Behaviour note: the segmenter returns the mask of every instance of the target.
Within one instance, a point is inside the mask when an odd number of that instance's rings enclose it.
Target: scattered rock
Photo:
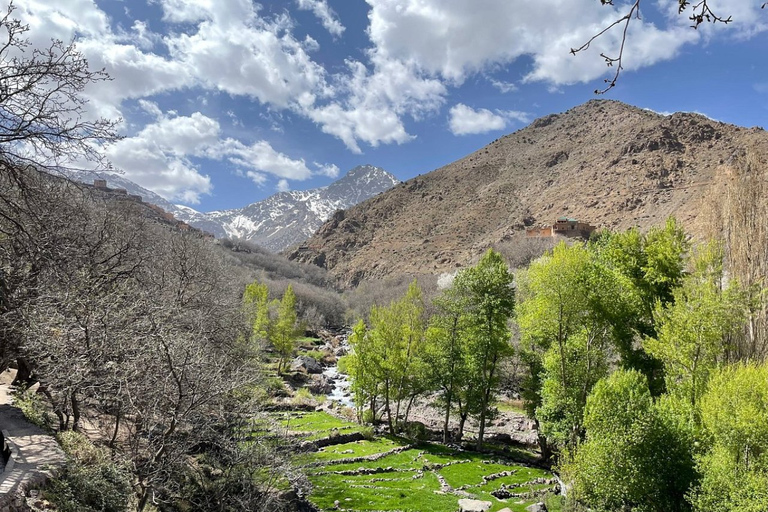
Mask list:
[[[308,385],[308,388],[310,392],[316,395],[326,395],[332,392],[334,385],[331,379],[324,375],[312,375],[312,377]]]
[[[544,503],[540,502],[529,506],[524,509],[528,512],[547,512],[547,509]]]
[[[322,373],[323,369],[322,365],[318,361],[313,358],[304,355],[300,355],[293,360],[291,366],[291,371],[304,371],[311,374],[318,374]]]
[[[460,512],[487,512],[492,506],[492,502],[469,499],[459,499],[458,502]]]

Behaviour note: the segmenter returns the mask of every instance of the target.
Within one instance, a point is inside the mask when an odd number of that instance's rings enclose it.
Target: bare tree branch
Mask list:
[[[640,6],[641,0],[635,0],[631,5],[629,11],[593,36],[579,48],[572,48],[569,52],[573,55],[588,50],[592,43],[618,25],[623,25],[623,29],[620,47],[616,56],[610,56],[605,53],[599,55],[604,58],[607,66],[616,68],[613,78],[603,80],[608,85],[603,89],[596,89],[594,94],[604,94],[615,86],[623,68],[623,59],[630,23],[634,20],[641,19],[640,12]],[[692,23],[691,28],[697,29],[703,23],[718,23],[727,24],[733,21],[732,16],[724,17],[713,12],[709,5],[707,0],[701,0],[695,4],[685,0],[679,0],[678,14],[682,14],[690,8],[691,13],[689,17]],[[613,0],[600,0],[601,4],[613,6]],[[762,4],[760,8],[765,8],[768,2]]]

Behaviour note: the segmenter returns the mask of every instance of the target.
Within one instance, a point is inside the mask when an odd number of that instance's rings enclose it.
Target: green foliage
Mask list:
[[[279,374],[286,359],[292,355],[295,349],[296,340],[301,330],[298,324],[296,309],[296,298],[291,285],[288,285],[279,304],[277,318],[271,330],[270,339],[273,345],[280,355],[280,359],[278,363],[278,372]]]
[[[564,465],[564,473],[573,483],[570,499],[588,506],[591,510],[607,512],[617,510],[657,512],[688,510],[684,495],[694,478],[691,435],[663,404],[654,403],[645,377],[640,372],[620,370],[598,383],[588,398],[584,414],[586,440],[579,448],[572,460]]]
[[[296,390],[291,400],[294,405],[302,406],[303,405],[313,405],[317,403],[315,398],[307,388],[302,387]]]
[[[582,436],[583,412],[587,396],[597,381],[608,374],[608,367],[604,347],[590,339],[584,332],[570,337],[562,351],[554,345],[546,352],[543,362],[544,377],[542,381],[541,404],[536,410],[536,417],[540,424],[540,431],[552,443],[559,446],[575,445]],[[568,377],[567,386],[561,377],[563,370]]]
[[[267,285],[256,281],[246,286],[243,297],[243,307],[247,318],[251,327],[252,338],[257,341],[264,341],[268,339],[270,326],[269,305],[268,297],[269,293]]]
[[[684,231],[674,218],[669,218],[663,228],[654,227],[645,235],[635,228],[619,233],[604,232],[589,245],[601,263],[623,282],[624,291],[617,302],[615,312],[611,321],[615,346],[620,354],[622,367],[638,369],[646,375],[653,395],[658,396],[664,389],[662,363],[647,353],[637,342],[638,338],[656,337],[656,322],[653,314],[658,304],[665,306],[673,300],[673,290],[679,287],[684,277],[690,244]]]
[[[752,364],[730,366],[717,371],[712,376],[708,390],[701,399],[701,420],[706,444],[709,449],[698,458],[698,468],[702,476],[700,486],[692,495],[692,502],[695,510],[705,512],[714,510],[728,512],[744,511],[751,512],[765,511],[768,500],[768,366],[764,363],[759,366]]]
[[[701,249],[692,262],[693,272],[684,278],[681,285],[672,292],[674,301],[666,305],[658,303],[654,314],[657,324],[657,337],[645,340],[645,347],[648,352],[663,362],[668,390],[686,398],[694,411],[698,399],[704,393],[709,374],[723,358],[728,347],[729,335],[739,327],[745,317],[745,308],[738,284],[732,281],[726,285],[722,268],[723,252],[717,244],[709,244]]]
[[[27,420],[32,423],[45,430],[50,431],[53,427],[48,409],[41,395],[22,388],[14,392],[13,404],[21,410]]]
[[[575,446],[582,433],[582,411],[592,386],[607,373],[606,352],[614,339],[614,326],[623,324],[632,307],[626,305],[634,299],[631,288],[623,277],[607,268],[588,248],[580,244],[571,246],[561,243],[556,246],[552,253],[535,261],[520,278],[522,300],[518,312],[518,323],[522,334],[523,358],[529,368],[529,376],[524,389],[527,410],[536,418],[549,443],[562,447],[566,445]]]
[[[108,450],[96,447],[81,434],[72,431],[59,434],[58,439],[68,456],[67,465],[60,475],[50,481],[44,492],[45,498],[53,503],[60,512],[122,512],[128,509],[132,496],[131,477],[127,468],[112,460]]]
[[[467,413],[471,405],[466,399],[471,395],[468,362],[468,352],[470,344],[465,342],[469,335],[465,303],[467,298],[461,296],[454,287],[449,287],[432,302],[436,310],[431,319],[426,335],[425,360],[427,364],[427,377],[430,383],[430,387],[438,391],[440,401],[445,408],[445,417],[443,441],[448,442],[449,419],[452,407],[458,404],[459,413]]]
[[[397,431],[403,401],[409,402],[427,389],[426,365],[423,359],[424,351],[424,305],[418,284],[414,280],[409,287],[404,297],[386,307],[374,306],[370,313],[370,329],[361,321],[356,325],[350,338],[350,344],[353,350],[348,364],[357,406],[360,411],[366,403],[372,411],[377,409],[376,401],[382,398],[391,435]]]
[[[499,381],[499,363],[512,352],[508,322],[514,312],[515,300],[514,289],[512,285],[513,277],[507,265],[499,253],[489,249],[475,266],[459,271],[452,285],[465,307],[466,321],[466,360],[468,391],[465,401],[476,405],[475,409],[479,411],[479,423],[478,446],[482,446],[487,410]]]

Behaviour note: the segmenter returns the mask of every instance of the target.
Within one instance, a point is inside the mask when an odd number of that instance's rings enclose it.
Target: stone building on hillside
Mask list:
[[[536,238],[546,238],[550,237],[563,236],[571,238],[579,238],[588,239],[596,229],[596,227],[584,222],[580,222],[576,219],[565,217],[559,217],[553,225],[528,228],[526,231],[526,236]]]

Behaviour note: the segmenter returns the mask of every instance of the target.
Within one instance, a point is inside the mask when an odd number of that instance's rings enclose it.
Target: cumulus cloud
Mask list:
[[[442,105],[447,89],[439,80],[420,76],[412,66],[400,61],[388,59],[372,52],[371,57],[373,65],[372,72],[360,61],[346,61],[350,73],[340,78],[337,88],[343,98],[324,105],[313,106],[303,109],[306,115],[321,126],[322,131],[337,137],[354,153],[362,153],[358,141],[363,141],[375,147],[382,143],[404,143],[414,138],[406,130],[401,117],[407,115],[415,119],[436,110]]]
[[[290,190],[290,186],[287,180],[283,179],[282,179],[278,181],[276,188],[279,192],[286,192]]]
[[[179,200],[189,203],[198,203],[201,195],[210,193],[212,189],[210,176],[203,174],[195,162],[207,159],[217,161],[227,161],[240,169],[240,173],[259,185],[264,185],[269,174],[284,180],[305,180],[313,175],[303,159],[294,159],[276,150],[266,141],[258,141],[248,145],[232,138],[222,138],[219,122],[198,112],[188,116],[170,117],[162,115],[153,123],[149,124],[134,136],[122,139],[110,148],[108,155],[117,168],[123,170],[127,178],[171,200]],[[157,115],[158,111],[156,104],[146,101],[141,106],[146,110]],[[336,166],[326,164],[316,164],[321,174],[326,174]]]
[[[485,133],[490,131],[501,130],[507,127],[508,123],[513,120],[524,122],[528,122],[530,118],[528,114],[516,111],[506,111],[498,110],[495,112],[482,108],[476,110],[466,105],[459,103],[451,108],[449,112],[449,125],[451,132],[455,135],[464,135]]]
[[[307,48],[290,33],[291,21],[286,16],[270,20],[258,16],[258,7],[249,1],[210,2],[201,0],[190,3],[179,11],[175,11],[179,4],[178,0],[162,0],[161,4],[168,19],[172,21],[194,21],[198,23],[193,30],[168,35],[164,39],[173,60],[186,66],[194,76],[197,82],[207,88],[216,89],[234,95],[250,96],[265,104],[286,108],[295,103],[313,103],[316,97],[330,94],[325,82],[325,69],[310,58]],[[314,46],[313,40],[307,43],[311,50]]]
[[[277,151],[266,141],[258,141],[252,144],[247,145],[230,137],[204,149],[205,155],[214,159],[225,159],[242,168],[252,172],[272,174],[277,177],[294,180],[305,180],[313,175],[303,159],[293,159],[286,155]]]
[[[319,174],[332,178],[338,177],[340,170],[338,166],[334,164],[323,164],[316,162],[312,162],[318,170]]]
[[[324,28],[335,37],[341,36],[345,30],[345,28],[338,19],[335,13],[328,5],[326,0],[297,0],[298,8],[304,10],[311,10],[316,17],[320,20]]]
[[[623,14],[620,7],[595,5],[591,0],[549,0],[541,2],[529,2],[502,0],[486,0],[480,9],[473,3],[460,0],[366,0],[371,7],[369,33],[372,41],[383,55],[414,64],[426,73],[459,84],[472,74],[496,65],[508,64],[525,55],[533,57],[533,70],[528,75],[529,80],[542,80],[563,84],[591,80],[605,74],[605,63],[598,57],[601,51],[610,52],[618,46],[622,31],[610,31],[593,44],[592,55],[570,56],[569,50],[580,45]],[[663,31],[645,20],[635,20],[626,59],[626,67],[642,67],[674,56],[682,45],[698,38],[694,32],[675,26]]]

